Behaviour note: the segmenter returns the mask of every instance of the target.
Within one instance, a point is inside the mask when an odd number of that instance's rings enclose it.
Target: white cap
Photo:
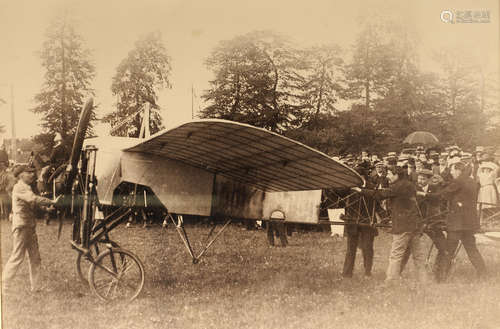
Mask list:
[[[498,169],[498,167],[495,163],[488,161],[484,161],[483,163],[482,161],[479,167],[480,169],[483,168],[488,168],[494,171]]]
[[[452,158],[448,160],[448,166],[450,166],[450,167],[455,164],[460,163],[464,163],[460,160],[462,159],[458,156],[456,156],[452,157]]]

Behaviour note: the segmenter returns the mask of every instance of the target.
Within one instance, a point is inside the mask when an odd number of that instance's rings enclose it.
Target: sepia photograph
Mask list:
[[[313,328],[394,329],[500,329],[500,1],[496,0],[320,0],[302,1],[86,0],[0,0],[0,215],[0,329],[165,329],[296,329]]]

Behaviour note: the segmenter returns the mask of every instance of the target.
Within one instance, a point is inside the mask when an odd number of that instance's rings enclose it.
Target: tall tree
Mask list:
[[[480,72],[478,69],[478,65],[471,54],[464,49],[442,49],[435,54],[435,61],[440,64],[440,87],[446,119],[443,129],[446,133],[448,140],[459,145],[471,147],[478,144],[481,135],[485,128],[487,120],[482,103],[481,82]]]
[[[375,147],[383,149],[387,147],[393,148],[397,142],[403,139],[408,130],[412,129],[412,117],[417,103],[416,88],[419,71],[417,64],[415,38],[402,24],[390,19],[376,17],[376,19],[366,19],[363,24],[352,47],[352,56],[344,68],[347,86],[342,93],[343,98],[351,102],[351,116],[356,117],[360,122],[355,125],[351,132],[346,132],[344,140],[349,141],[358,147],[362,147],[361,141],[368,142],[364,147]],[[379,140],[363,139],[363,135],[368,135]],[[376,135],[373,130],[380,132]],[[343,118],[349,117],[343,114]]]
[[[374,101],[375,116],[377,121],[377,129],[384,132],[385,145],[393,149],[398,149],[403,139],[414,130],[417,123],[417,117],[422,121],[426,102],[426,77],[422,76],[419,69],[417,53],[417,39],[404,24],[396,21],[384,21],[383,28],[385,38],[383,50],[387,50],[384,54],[384,74],[386,79],[379,85],[380,98]]]
[[[299,58],[293,70],[289,85],[290,91],[298,102],[304,107],[301,108],[299,124],[286,131],[286,136],[295,139],[315,148],[327,153],[336,153],[341,147],[338,142],[342,134],[342,130],[338,130],[339,115],[336,104],[344,89],[345,82],[343,77],[341,51],[340,47],[334,44],[329,44],[312,47],[302,50],[298,50]]]
[[[344,96],[349,99],[363,102],[365,109],[365,114],[374,107],[374,100],[381,98],[391,77],[391,70],[387,70],[392,64],[389,55],[391,51],[385,39],[385,30],[380,22],[367,21],[359,33],[352,48],[352,59],[345,67],[345,73],[348,83],[348,87]]]
[[[152,134],[158,131],[162,128],[161,116],[157,104],[159,91],[164,88],[171,88],[170,76],[171,70],[171,61],[166,49],[162,41],[162,37],[160,32],[153,32],[142,37],[135,43],[135,47],[129,52],[127,56],[119,65],[112,81],[111,91],[118,100],[116,105],[117,109],[103,118],[103,122],[109,122],[113,128],[112,135],[137,137],[140,131],[142,118],[145,106],[151,106],[150,121],[150,130]],[[130,121],[125,124],[120,124],[130,117]]]
[[[296,87],[300,78],[296,72],[303,65],[296,52],[285,37],[269,31],[255,31],[220,43],[214,50],[206,61],[207,67],[214,72],[215,79],[210,82],[210,87],[201,97],[210,104],[201,113],[201,117],[214,117],[228,119],[248,123],[275,131],[284,131],[291,127],[299,125],[302,119],[302,111],[306,106],[300,102],[300,96],[296,92]]]
[[[83,38],[77,33],[74,22],[65,16],[52,21],[45,34],[46,38],[43,44],[40,54],[42,65],[45,69],[44,82],[41,90],[35,97],[36,107],[31,110],[42,115],[42,125],[43,131],[41,135],[52,136],[56,133],[60,133],[65,143],[69,144],[72,140],[84,102],[86,97],[94,95],[91,83],[95,75],[95,69],[90,57],[90,51],[84,47]]]
[[[329,45],[315,46],[302,52],[305,64],[305,70],[301,71],[302,79],[302,84],[298,86],[302,91],[301,99],[308,104],[312,120],[317,123],[320,113],[332,113],[336,111],[335,104],[344,89],[342,85],[344,81],[342,69],[343,61],[341,57],[341,49],[336,45],[333,44]]]
[[[240,36],[228,41],[221,41],[204,63],[214,72],[214,80],[210,81],[210,88],[201,97],[210,104],[201,111],[201,116],[218,118],[244,122],[259,126],[259,120],[264,115],[264,111],[268,109],[268,105],[265,101],[268,97],[268,91],[272,82],[269,73],[271,69],[264,55],[248,36]]]

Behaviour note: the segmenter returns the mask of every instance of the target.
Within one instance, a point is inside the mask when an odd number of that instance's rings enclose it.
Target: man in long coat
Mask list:
[[[371,276],[374,254],[374,240],[378,233],[376,227],[355,225],[346,225],[344,231],[347,237],[347,246],[342,274],[343,278],[352,278],[354,268],[356,255],[358,247],[361,249],[363,258],[364,270],[365,277]],[[346,207],[346,214],[347,218],[352,218],[361,214],[365,218],[371,215],[370,211],[374,206],[374,200],[368,197],[365,201],[367,207],[362,206],[358,208],[358,205],[363,201],[359,199],[359,195],[354,195],[346,199],[346,204],[354,204],[354,206]],[[373,188],[377,186],[377,182],[372,182],[368,179],[370,170],[368,162],[364,162],[355,169],[366,181],[369,188]],[[380,177],[386,179],[385,175]],[[346,196],[349,191],[345,191]]]
[[[473,266],[474,266],[479,277],[483,276],[486,272],[486,267],[483,259],[476,245],[474,233],[478,231],[480,227],[479,218],[477,214],[476,204],[477,196],[477,184],[465,171],[465,163],[458,161],[451,165],[450,173],[453,179],[449,184],[438,193],[449,201],[450,210],[446,220],[447,232],[447,253],[446,272],[448,272],[452,262],[455,251],[460,241],[461,241]]]
[[[61,135],[57,132],[54,138],[54,142],[55,144],[51,152],[49,159],[49,163],[52,164],[53,168],[56,169],[58,168],[67,161],[68,157],[68,152],[63,142]]]

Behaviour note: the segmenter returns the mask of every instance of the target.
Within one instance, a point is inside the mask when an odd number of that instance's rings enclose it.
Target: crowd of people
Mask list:
[[[483,259],[477,248],[474,235],[481,228],[481,219],[496,217],[490,216],[492,212],[498,212],[500,183],[500,152],[478,146],[473,153],[464,152],[457,146],[451,146],[440,152],[419,147],[410,151],[406,150],[400,153],[390,152],[383,159],[364,151],[358,156],[347,155],[339,160],[354,168],[365,179],[365,187],[353,189],[377,204],[376,213],[379,219],[385,211],[390,212],[393,237],[386,276],[387,283],[399,280],[410,255],[413,259],[418,279],[422,281],[429,281],[426,265],[426,252],[422,240],[424,233],[432,240],[438,252],[433,269],[434,281],[443,282],[447,276],[460,241],[480,278],[486,274],[486,267]],[[374,226],[346,225],[347,249],[343,272],[343,277],[352,277],[357,245],[362,250],[366,276],[370,275],[373,262],[373,242],[378,230]]]
[[[481,220],[490,216],[491,212],[498,211],[500,183],[500,151],[477,147],[473,153],[463,152],[458,146],[451,146],[440,152],[434,149],[426,150],[422,147],[397,153],[392,151],[382,158],[364,151],[358,156],[348,155],[338,159],[356,170],[365,180],[363,188],[355,187],[354,191],[370,200],[374,206],[376,217],[383,217],[390,213],[393,237],[386,276],[387,283],[399,280],[407,262],[412,257],[419,281],[429,281],[426,265],[426,253],[422,239],[425,234],[432,240],[438,252],[433,269],[434,280],[441,283],[446,279],[459,242],[463,246],[479,277],[483,277],[486,272],[485,262],[476,246],[474,234],[481,228]],[[33,212],[35,208],[41,206],[49,210],[58,200],[51,200],[38,195],[33,190],[35,179],[34,168],[28,165],[10,167],[6,154],[0,153],[0,214],[3,218],[12,213],[13,252],[4,268],[3,284],[6,289],[27,253],[30,267],[31,288],[35,291],[39,289],[38,274],[40,265],[35,219],[38,215]],[[352,277],[357,248],[362,250],[366,277],[371,275],[374,253],[373,243],[378,233],[375,225],[346,225],[347,249],[342,275],[347,278]],[[269,244],[274,245],[274,235],[278,236],[283,246],[287,245],[287,235],[284,225],[269,224],[268,231]]]

